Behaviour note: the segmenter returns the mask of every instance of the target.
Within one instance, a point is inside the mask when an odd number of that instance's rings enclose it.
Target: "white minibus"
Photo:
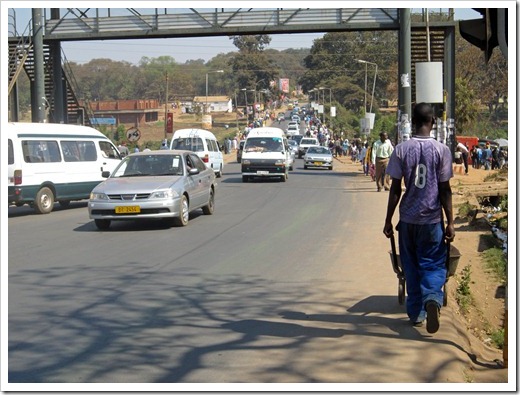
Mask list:
[[[7,123],[8,145],[8,203],[20,206],[26,203],[34,207],[35,211],[42,214],[51,212],[57,200],[63,208],[73,200],[87,199],[92,189],[104,179],[101,175],[103,171],[113,171],[121,159],[119,151],[106,136],[97,130],[90,127],[76,125],[43,123]]]
[[[223,173],[224,162],[222,153],[220,150],[218,142],[214,134],[207,130],[194,128],[196,129],[182,129],[175,131],[170,144],[170,149],[195,151],[206,165],[208,167],[214,170],[216,177],[221,177]]]
[[[291,166],[291,155],[285,134],[281,129],[274,127],[261,127],[253,129],[248,133],[242,154],[241,162],[242,178],[243,182],[247,182],[251,179],[257,177],[269,177],[280,178],[284,183],[288,178],[288,172]]]

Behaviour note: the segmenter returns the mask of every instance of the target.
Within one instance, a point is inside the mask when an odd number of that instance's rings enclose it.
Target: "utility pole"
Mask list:
[[[164,127],[164,137],[165,141],[167,138],[167,134],[168,114],[168,73],[166,70],[166,88],[165,93],[166,91],[165,98],[165,108]]]

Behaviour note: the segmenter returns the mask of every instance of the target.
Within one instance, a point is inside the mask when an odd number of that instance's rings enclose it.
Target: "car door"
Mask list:
[[[187,154],[187,162],[190,167],[200,170],[198,174],[189,174],[188,178],[191,182],[190,184],[193,188],[190,194],[191,203],[190,204],[190,208],[200,207],[206,204],[209,199],[209,185],[211,181],[210,177],[213,171],[207,167],[197,154]]]

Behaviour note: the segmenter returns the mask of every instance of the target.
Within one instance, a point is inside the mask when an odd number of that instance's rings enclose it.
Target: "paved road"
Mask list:
[[[26,207],[9,209],[9,339],[9,381],[16,383],[48,382],[92,383],[439,383],[467,381],[469,367],[484,368],[494,365],[477,356],[477,364],[470,365],[471,348],[468,336],[449,308],[443,310],[441,330],[433,336],[408,324],[403,307],[397,303],[397,280],[391,268],[387,242],[381,231],[387,194],[374,192],[374,185],[357,171],[304,170],[301,159],[286,183],[263,181],[242,184],[239,164],[228,164],[218,187],[215,215],[193,214],[186,228],[169,228],[157,222],[114,222],[109,231],[98,231],[88,217],[86,205],[81,202],[45,215],[36,215]],[[353,386],[344,384],[334,388],[348,390]]]

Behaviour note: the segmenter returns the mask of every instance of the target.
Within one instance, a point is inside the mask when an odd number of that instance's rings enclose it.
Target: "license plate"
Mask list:
[[[320,166],[322,165],[322,162],[314,162],[315,165]]]
[[[265,175],[269,174],[269,171],[257,171],[257,174],[261,175]]]
[[[115,209],[115,213],[118,214],[127,214],[140,213],[140,206],[116,206]]]

